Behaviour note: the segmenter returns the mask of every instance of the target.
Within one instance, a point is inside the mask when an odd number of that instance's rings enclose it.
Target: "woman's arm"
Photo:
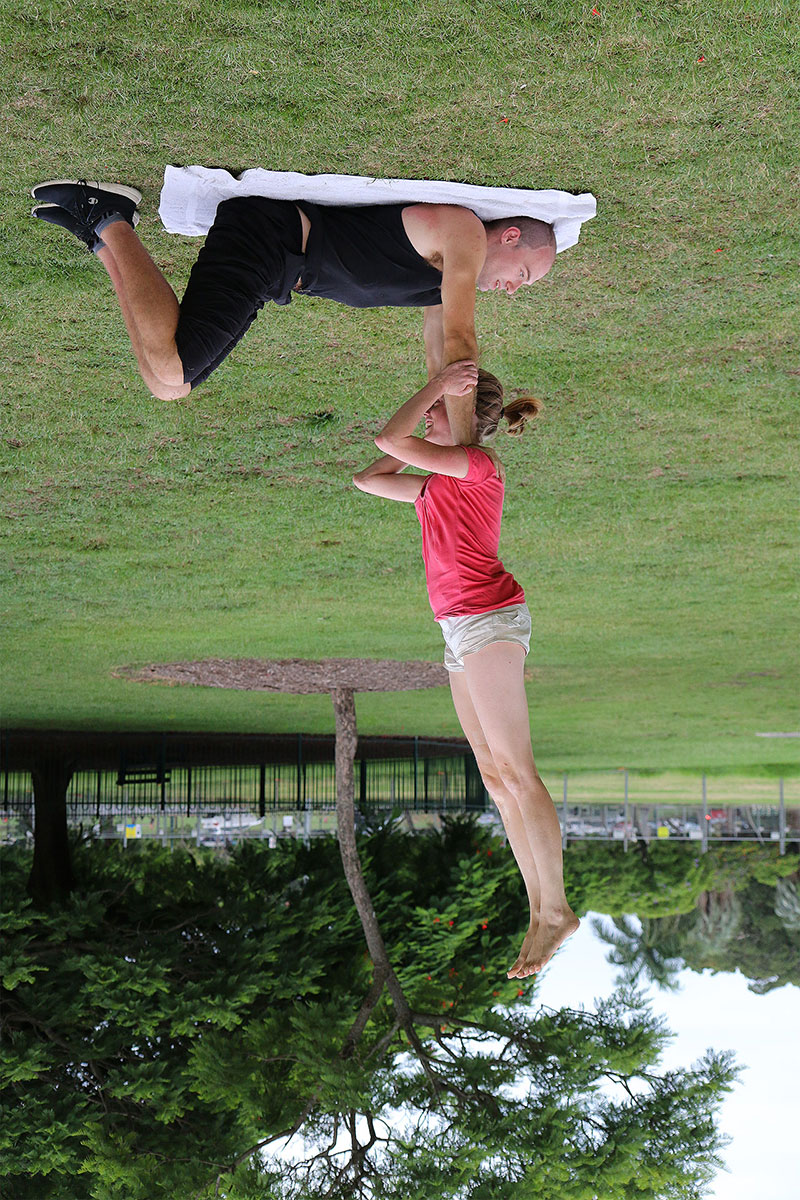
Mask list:
[[[462,446],[440,445],[415,436],[414,431],[427,410],[444,395],[464,395],[473,390],[477,380],[477,368],[473,362],[466,360],[448,366],[441,371],[395,413],[375,440],[379,449],[409,465],[416,466],[431,472],[463,478],[468,474],[469,459]]]
[[[353,476],[353,483],[360,490],[370,494],[399,501],[414,502],[419,494],[426,477],[422,476],[402,476],[398,473],[403,470],[407,464],[390,455],[384,455],[362,471]]]

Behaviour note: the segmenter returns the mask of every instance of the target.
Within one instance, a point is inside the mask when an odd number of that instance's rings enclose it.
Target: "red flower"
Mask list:
[[[697,59],[698,63],[701,63],[705,61],[705,56],[701,54]]]
[[[592,15],[599,16],[600,14],[597,8],[593,8],[592,11]]]

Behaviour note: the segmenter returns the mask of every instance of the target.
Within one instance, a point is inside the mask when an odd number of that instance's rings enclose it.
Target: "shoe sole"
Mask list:
[[[56,179],[42,182],[34,186],[31,190],[31,194],[34,199],[38,199],[37,193],[39,189],[52,186],[75,185],[85,183],[97,190],[101,190],[128,198],[138,206],[142,199],[142,194],[136,189],[129,186],[117,183],[107,183],[95,181],[79,180]]]
[[[40,203],[31,210],[31,216],[39,219],[38,214],[40,210],[45,209],[58,208],[58,205],[47,203]],[[134,211],[132,219],[134,228],[140,222],[140,214],[138,209]],[[44,184],[36,186],[45,186]],[[102,237],[102,235],[98,235],[97,236]]]

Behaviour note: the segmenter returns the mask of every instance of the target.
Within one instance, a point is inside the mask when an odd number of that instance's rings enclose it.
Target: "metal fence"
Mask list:
[[[293,811],[330,812],[336,808],[335,763],[298,758],[298,762],[239,766],[155,767],[145,771],[75,771],[67,789],[67,811],[69,824],[94,823],[122,814],[145,816],[171,814],[189,818],[219,810],[265,817],[268,813]],[[411,759],[362,759],[355,762],[356,805],[363,809],[401,808],[411,811],[430,812],[484,811],[490,803],[472,754],[454,756],[440,757],[417,756]],[[33,809],[33,785],[30,773],[5,771],[0,776],[0,793],[4,815],[24,819]]]
[[[305,760],[298,756],[298,762],[242,766],[75,772],[67,792],[67,823],[99,838],[154,837],[166,842],[188,840],[211,845],[253,837],[312,836],[335,831],[335,764]],[[564,847],[577,840],[618,840],[626,847],[641,841],[695,841],[702,852],[712,844],[747,840],[775,844],[783,854],[788,842],[800,842],[800,780],[740,781],[742,803],[722,803],[717,797],[730,795],[731,780],[702,777],[680,783],[683,795],[694,790],[699,803],[675,802],[677,784],[664,776],[655,780],[626,771],[567,775],[545,778],[557,807]],[[372,815],[399,810],[407,814],[479,813],[503,832],[499,817],[486,792],[471,753],[457,756],[356,760],[355,770],[357,820],[366,821]],[[0,772],[0,840],[9,842],[32,837],[34,827],[34,797],[29,773]]]

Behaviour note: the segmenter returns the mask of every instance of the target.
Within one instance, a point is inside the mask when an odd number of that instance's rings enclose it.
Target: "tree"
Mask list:
[[[237,1198],[407,1195],[493,1197],[524,1191],[544,1197],[699,1196],[720,1142],[712,1114],[734,1075],[728,1058],[721,1055],[684,1072],[661,1075],[653,1064],[666,1033],[634,996],[619,996],[595,1013],[527,1013],[516,1006],[536,991],[504,976],[524,914],[514,857],[497,840],[470,821],[454,821],[429,836],[400,836],[390,822],[358,841],[358,850],[371,904],[408,1010],[413,1038],[379,968],[370,963],[333,840],[243,846],[226,860],[209,853],[81,845],[76,874],[86,887],[53,915],[35,911],[24,895],[29,851],[6,851],[7,937],[2,1057],[7,1115],[0,1134],[7,1192],[16,1200],[144,1200],[222,1195]],[[291,1170],[274,1153],[295,1130],[309,1149]],[[346,1130],[348,1153],[328,1148]]]
[[[610,929],[604,921],[594,919],[592,923],[594,929],[612,948],[608,956],[609,962],[622,968],[617,979],[627,985],[635,985],[642,976],[664,990],[675,991],[679,986],[677,977],[684,964],[676,952],[676,917],[634,919],[625,916],[613,918]]]
[[[27,887],[34,903],[41,908],[64,901],[73,889],[74,882],[67,822],[66,794],[72,774],[72,767],[60,757],[45,755],[31,771],[35,803],[35,845],[32,865]]]
[[[714,847],[705,857],[705,889],[698,893],[689,912],[682,903],[670,912],[661,904],[662,915],[653,917],[653,902],[644,902],[642,916],[614,916],[611,929],[605,922],[594,922],[599,934],[612,947],[608,960],[622,969],[618,978],[624,983],[636,983],[642,976],[664,989],[674,990],[681,969],[728,971],[740,970],[750,981],[751,990],[762,993],[789,982],[800,983],[800,925],[796,887],[790,876],[797,873],[797,855],[780,856],[776,847],[742,846]]]
[[[535,1015],[486,1011],[482,1017],[452,1021],[444,1028],[435,1014],[413,1013],[419,1033],[427,1027],[432,1034],[421,1053],[417,1050],[373,1073],[367,1091],[365,1077],[324,1072],[328,1086],[318,1092],[319,1113],[307,1127],[315,1151],[290,1165],[275,1160],[221,1177],[221,1190],[230,1197],[266,1196],[288,1200],[323,1197],[333,1200],[401,1195],[412,1200],[524,1196],[544,1200],[586,1200],[701,1196],[714,1172],[720,1142],[712,1112],[735,1075],[728,1055],[711,1055],[691,1069],[662,1076],[648,1067],[665,1041],[665,1030],[636,993],[618,993],[593,1013],[539,1010]],[[377,1047],[364,1047],[369,1058]]]

